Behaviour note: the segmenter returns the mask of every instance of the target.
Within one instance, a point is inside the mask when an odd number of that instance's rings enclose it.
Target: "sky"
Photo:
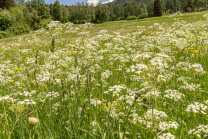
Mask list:
[[[76,5],[77,2],[81,3],[84,2],[88,2],[89,4],[94,3],[92,4],[96,5],[96,3],[100,1],[102,3],[108,3],[110,1],[111,2],[114,0],[59,0],[60,4],[71,6],[72,5]],[[46,4],[48,4],[52,3],[52,4],[57,0],[45,0]]]

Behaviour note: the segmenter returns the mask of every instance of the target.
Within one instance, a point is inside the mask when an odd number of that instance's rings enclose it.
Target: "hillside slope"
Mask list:
[[[152,0],[114,0],[116,1],[112,2],[113,7],[114,6],[118,4],[121,6],[125,7],[129,4],[134,5],[134,4],[147,3],[151,1]]]

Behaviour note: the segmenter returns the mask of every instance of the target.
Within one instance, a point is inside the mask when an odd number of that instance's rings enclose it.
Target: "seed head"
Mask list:
[[[141,93],[137,92],[139,93],[136,93],[135,98],[136,101],[140,96],[141,98]]]
[[[141,93],[138,92],[136,95],[137,97],[141,97]]]
[[[145,97],[144,96],[143,101],[147,101],[147,98]]]
[[[38,122],[40,121],[36,118],[34,117],[29,117],[28,120],[29,125],[33,126]]]

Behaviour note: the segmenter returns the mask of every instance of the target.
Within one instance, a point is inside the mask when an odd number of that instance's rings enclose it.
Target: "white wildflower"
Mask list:
[[[104,79],[109,78],[110,74],[111,75],[113,74],[108,70],[107,70],[101,74],[102,78],[106,78]]]
[[[178,123],[174,121],[175,122],[170,121],[168,122],[160,122],[159,124],[159,128],[158,126],[159,130],[165,131],[163,130],[169,130],[170,128],[174,128],[176,130],[178,128],[179,124]]]
[[[197,113],[201,112],[202,114],[206,114],[207,108],[207,106],[203,104],[198,102],[194,102],[193,104],[188,105],[187,109],[184,111]]]
[[[151,110],[153,109],[149,109],[144,115],[145,119],[153,119],[154,117],[155,120],[160,121],[160,120],[168,118],[167,114],[165,112],[161,111],[159,111],[155,109]],[[153,118],[152,116],[152,111],[153,113]]]
[[[175,139],[175,136],[170,133],[163,133],[162,135],[158,136],[158,139]]]
[[[163,96],[167,98],[174,99],[176,101],[181,100],[184,96],[185,98],[185,95],[181,93],[178,92],[178,90],[172,90],[170,89],[165,91],[167,94]]]

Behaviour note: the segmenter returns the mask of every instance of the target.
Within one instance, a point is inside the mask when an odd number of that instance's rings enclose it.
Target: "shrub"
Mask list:
[[[63,23],[65,23],[69,22],[68,17],[64,16],[63,19]]]
[[[9,36],[9,32],[5,31],[0,31],[0,34],[6,37],[7,36]]]
[[[141,14],[143,15],[138,16],[138,19],[141,19],[149,17],[148,16],[147,12],[146,14]]]
[[[150,17],[154,17],[156,16],[152,13],[145,13],[147,14],[143,14],[139,16],[138,15],[138,19],[142,19]]]
[[[94,19],[90,22],[98,24],[102,23],[99,19],[95,18],[97,19]]]
[[[77,19],[75,19],[74,24],[79,24],[80,21]]]
[[[135,16],[130,16],[125,19],[127,20],[137,20],[137,17]]]
[[[3,35],[1,33],[0,35],[0,39],[3,39]]]
[[[54,21],[51,19],[42,19],[39,24],[37,23],[34,24],[34,28],[37,29],[39,29],[47,27],[48,23],[49,25],[51,21]]]
[[[205,11],[207,9],[203,8],[198,11]]]
[[[152,13],[148,13],[148,17],[154,17],[156,16]]]
[[[26,24],[16,24],[12,26],[8,29],[8,32],[11,34],[17,35],[25,33],[29,33],[30,31],[30,27]]]

